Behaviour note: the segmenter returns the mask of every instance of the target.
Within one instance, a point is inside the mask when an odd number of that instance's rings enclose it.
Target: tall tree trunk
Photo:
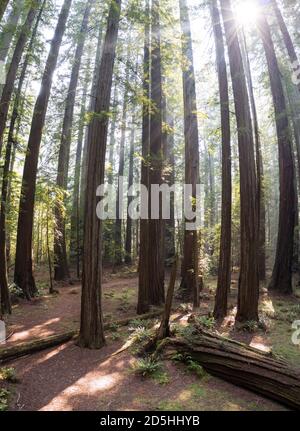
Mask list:
[[[227,312],[228,293],[230,289],[231,277],[231,227],[232,205],[232,186],[231,163],[231,141],[230,120],[229,97],[227,69],[225,55],[225,50],[219,11],[216,0],[213,0],[211,7],[211,15],[213,26],[216,50],[216,59],[218,75],[220,99],[222,139],[222,202],[221,227],[220,250],[217,288],[215,300],[214,313],[215,318],[221,318],[226,316]]]
[[[143,107],[142,130],[142,151],[141,174],[141,186],[149,190],[149,163],[150,141],[150,58],[150,15],[149,0],[146,0],[145,9],[145,25],[144,48],[143,73]],[[149,233],[149,220],[146,218],[140,218],[140,236],[139,259],[139,275],[138,296],[137,313],[140,314],[146,313],[149,309]],[[141,199],[141,209],[149,202],[146,203],[142,194]]]
[[[100,116],[99,113],[109,112],[113,71],[119,24],[121,5],[121,0],[111,0],[106,33],[95,92],[95,103],[94,107],[95,113],[88,128],[87,165],[87,180],[84,221],[84,237],[83,270],[80,331],[78,344],[82,347],[99,348],[105,343],[103,328],[101,280],[102,272],[102,236],[101,232],[102,222],[97,218],[96,207],[98,202],[96,191],[99,185],[103,184],[105,173],[105,160],[108,124],[108,116]]]
[[[161,64],[160,17],[160,5],[159,0],[153,0],[151,14],[152,29],[151,48],[151,91],[151,100],[153,107],[150,117],[150,151],[149,184],[150,188],[154,184],[161,184],[162,180],[162,159],[163,155],[162,140],[162,87]],[[154,219],[150,218],[148,224],[149,228],[149,252],[148,256],[149,262],[149,302],[153,305],[159,305],[164,302],[164,256],[162,256],[162,245],[161,247],[163,223],[160,213],[159,219]],[[150,203],[150,215],[151,213],[151,201]]]
[[[121,127],[121,135],[119,155],[118,183],[117,189],[116,206],[116,214],[115,235],[115,239],[114,243],[115,251],[114,264],[119,265],[123,262],[123,257],[122,226],[123,199],[123,191],[121,188],[120,178],[124,176],[125,154],[126,128],[128,99],[127,87],[129,75],[129,56],[128,54],[125,76],[125,88],[123,100],[122,114]]]
[[[192,195],[190,198],[194,201],[193,208],[196,208],[195,202],[197,197],[196,190],[196,185],[199,184],[199,152],[198,133],[197,112],[196,93],[195,76],[194,72],[192,43],[189,14],[186,0],[179,0],[180,10],[180,17],[182,36],[182,52],[184,63],[182,72],[183,86],[184,110],[185,159],[185,184],[192,184]],[[200,289],[198,275],[198,248],[199,246],[197,229],[193,230],[189,230],[185,229],[184,235],[183,260],[181,270],[181,275],[182,279],[180,288],[185,299],[194,298],[194,306],[198,308],[200,301]],[[188,222],[195,222],[195,219]]]
[[[7,235],[6,226],[6,221],[7,213],[10,201],[9,196],[9,175],[11,162],[12,148],[15,142],[15,137],[14,135],[15,127],[19,112],[21,94],[31,54],[31,52],[36,36],[37,31],[46,0],[44,0],[42,5],[34,27],[28,49],[21,72],[17,90],[16,91],[14,104],[11,118],[7,144],[6,148],[2,182],[1,206],[0,219],[0,260],[2,263],[0,266],[0,284],[1,296],[2,312],[11,312],[11,309],[8,286],[8,271],[7,266],[8,262],[7,255],[6,239]]]
[[[245,60],[244,65],[246,72],[252,117],[253,126],[255,141],[256,162],[257,176],[257,193],[258,209],[259,231],[259,259],[258,263],[259,269],[259,279],[263,281],[266,279],[266,260],[265,245],[266,241],[265,220],[265,198],[264,187],[263,164],[260,137],[260,133],[258,123],[258,119],[254,94],[252,76],[246,41],[244,32],[242,32],[242,53]]]
[[[166,106],[166,123],[169,128],[166,138],[165,160],[167,165],[165,175],[166,183],[171,187],[175,182],[175,173],[174,138],[174,118],[172,114],[168,110],[168,106]],[[176,251],[175,248],[175,220],[174,197],[173,193],[170,197],[170,219],[166,221],[166,239],[165,243],[166,251],[166,258],[168,265],[171,265],[171,261],[174,261]]]
[[[94,112],[94,106],[96,101],[95,97],[96,89],[99,77],[100,69],[101,55],[102,43],[103,27],[102,22],[99,25],[99,29],[97,41],[96,55],[91,88],[91,96],[89,106],[89,113]],[[86,193],[87,175],[87,153],[88,137],[88,133],[86,133],[85,138],[82,159],[81,173],[80,188],[80,227],[82,231],[84,223],[84,209]],[[81,243],[80,248],[83,249],[82,238],[80,242]]]
[[[80,177],[81,171],[82,151],[85,132],[85,119],[87,98],[87,94],[90,78],[90,55],[86,65],[86,72],[84,82],[80,114],[78,135],[76,152],[75,161],[74,184],[72,208],[71,223],[71,232],[70,253],[73,258],[75,257],[76,263],[76,270],[77,278],[80,278],[80,258],[81,254],[80,237]]]
[[[298,69],[300,65],[296,51],[290,35],[282,15],[277,3],[277,0],[271,0],[271,3],[277,19],[283,38],[285,46],[287,50],[290,60],[292,66],[294,70]],[[298,89],[300,92],[300,83],[298,83]]]
[[[32,26],[37,13],[38,8],[42,0],[37,0],[34,4],[30,9],[17,41],[16,45],[7,75],[5,84],[3,88],[0,104],[0,156],[2,150],[3,138],[10,104],[13,91],[18,68],[25,46],[27,40]]]
[[[55,224],[54,247],[54,280],[61,281],[70,278],[70,273],[68,265],[66,245],[65,219],[64,202],[65,193],[67,189],[70,152],[70,147],[72,139],[72,131],[75,101],[78,83],[82,57],[84,47],[86,38],[90,13],[95,0],[89,0],[86,6],[75,52],[66,102],[62,130],[59,152],[57,176],[56,184],[58,189],[62,191],[61,196],[57,199],[55,207]]]
[[[254,152],[254,144],[249,103],[248,93],[240,46],[238,39],[237,26],[233,14],[230,0],[221,0],[221,8],[228,49],[231,74],[234,97],[238,134],[239,159],[240,173],[240,226],[241,236],[240,271],[238,295],[238,307],[236,319],[238,321],[258,320],[259,277],[258,276],[258,225],[257,192],[256,170]]]
[[[16,33],[16,30],[23,6],[23,0],[19,1],[14,4],[3,30],[0,36],[0,62],[6,62],[7,57],[11,44],[13,38]]]
[[[62,40],[64,34],[72,0],[65,0],[62,7],[53,39],[42,79],[41,89],[35,104],[28,143],[28,148],[25,160],[22,183],[17,236],[15,271],[14,278],[15,282],[24,292],[27,298],[29,299],[36,294],[36,287],[33,274],[32,253],[32,238],[34,207],[35,192],[38,162],[39,152],[48,104],[51,90],[53,73],[56,67],[59,52]]]
[[[262,8],[258,23],[259,32],[262,39],[267,61],[274,106],[277,135],[278,140],[280,195],[278,236],[277,241],[276,256],[269,288],[287,294],[292,293],[292,271],[295,218],[295,195],[294,168],[292,150],[292,142],[289,127],[289,123],[286,104],[280,71],[270,30],[269,25],[265,16],[265,12]]]
[[[133,112],[132,118],[131,135],[130,139],[129,158],[128,188],[130,188],[133,184],[134,157],[135,132],[135,116]],[[125,263],[130,264],[132,263],[132,220],[130,216],[128,210],[127,213],[126,233],[125,242]],[[128,208],[134,197],[128,196]]]
[[[0,4],[0,23],[2,19],[5,12],[7,6],[9,2],[9,0],[2,0]]]

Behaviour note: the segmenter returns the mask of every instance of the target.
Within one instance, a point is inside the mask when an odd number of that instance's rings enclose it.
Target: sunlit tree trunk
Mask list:
[[[95,91],[94,115],[91,120],[88,130],[86,192],[84,214],[84,232],[83,265],[80,332],[78,344],[82,347],[95,348],[101,348],[105,342],[103,327],[101,276],[102,276],[102,235],[101,231],[102,223],[95,212],[98,202],[96,191],[99,185],[103,184],[105,173],[105,161],[108,125],[108,115],[100,116],[99,113],[109,112],[113,73],[121,7],[121,0],[113,0],[110,4],[106,33]]]
[[[217,289],[215,299],[214,314],[215,318],[221,318],[227,315],[227,303],[231,280],[231,228],[232,206],[232,189],[231,166],[231,144],[230,121],[229,98],[228,82],[224,43],[220,19],[220,15],[216,0],[213,0],[211,7],[211,15],[213,26],[216,50],[216,59],[219,85],[222,135],[222,204],[221,227],[220,250]]]
[[[259,17],[258,26],[260,35],[262,39],[268,66],[269,75],[275,113],[275,118],[278,142],[279,168],[280,195],[279,214],[279,221],[276,254],[271,280],[269,288],[287,294],[292,293],[292,270],[295,222],[295,197],[294,168],[292,150],[292,141],[290,133],[288,116],[281,76],[269,25],[262,9]]]
[[[245,75],[243,64],[241,51],[238,39],[237,26],[233,14],[230,0],[221,0],[221,8],[228,50],[232,82],[234,97],[238,134],[239,159],[240,173],[240,226],[241,236],[240,271],[238,293],[238,306],[236,319],[239,321],[258,320],[259,277],[258,276],[258,244],[259,240],[258,229],[259,225],[258,220],[257,191],[256,169],[254,151],[254,145],[249,100]]]
[[[33,274],[32,251],[32,237],[34,208],[35,192],[38,162],[39,152],[52,83],[53,73],[56,67],[59,52],[62,40],[64,34],[72,0],[65,0],[62,6],[54,36],[52,40],[50,50],[41,83],[41,89],[35,104],[28,143],[28,145],[23,174],[19,212],[16,251],[16,255],[14,281],[24,292],[27,298],[29,299],[36,294],[36,287]]]
[[[182,35],[182,50],[183,60],[182,71],[183,87],[184,109],[184,126],[185,148],[185,184],[192,184],[192,200],[196,201],[196,185],[199,184],[199,153],[198,132],[197,115],[196,92],[191,33],[189,15],[186,0],[179,0],[180,10],[180,19]],[[185,230],[184,235],[183,260],[181,270],[181,284],[180,289],[185,300],[193,298],[194,306],[198,308],[200,301],[200,289],[198,273],[198,247],[199,249],[197,229],[193,230]],[[195,211],[195,203],[193,205]]]
[[[263,164],[261,148],[260,135],[257,112],[254,94],[251,69],[248,53],[245,35],[242,31],[242,52],[244,59],[244,65],[246,73],[252,117],[253,126],[255,141],[256,165],[257,173],[257,194],[258,208],[259,230],[259,280],[265,280],[266,276],[266,260],[265,245],[266,241],[265,222],[265,200],[264,185]]]

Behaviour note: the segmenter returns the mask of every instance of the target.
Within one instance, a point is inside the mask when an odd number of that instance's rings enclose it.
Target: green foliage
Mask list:
[[[0,381],[5,381],[13,383],[16,383],[18,380],[15,369],[11,367],[8,368],[6,367],[0,369]]]
[[[161,370],[162,366],[161,362],[157,361],[157,360],[150,356],[145,358],[140,359],[135,362],[132,368],[134,373],[141,376],[146,377],[152,376],[156,373]]]
[[[4,389],[0,389],[0,411],[4,411],[7,410],[8,406],[9,397],[10,393],[8,390]]]
[[[214,326],[215,325],[215,321],[214,317],[204,316],[196,316],[195,318],[195,322],[204,328],[207,329],[211,330]]]

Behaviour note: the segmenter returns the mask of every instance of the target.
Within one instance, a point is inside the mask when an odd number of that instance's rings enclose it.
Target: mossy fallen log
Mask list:
[[[30,354],[56,346],[77,338],[79,333],[78,330],[72,330],[66,332],[49,336],[45,338],[37,339],[19,344],[0,348],[0,363],[2,363]],[[104,323],[104,328],[107,330],[114,326],[126,326],[134,319],[144,320],[154,318],[162,315],[162,310],[157,310],[142,315],[134,316],[111,322]]]
[[[259,350],[238,342],[198,329],[197,333],[193,339],[173,338],[167,338],[159,344],[157,353],[163,353],[165,357],[169,358],[176,353],[187,355],[202,366],[208,373],[230,382],[236,385],[250,390],[287,406],[293,409],[300,410],[300,369],[295,369],[285,361],[276,357],[269,353],[265,353]]]

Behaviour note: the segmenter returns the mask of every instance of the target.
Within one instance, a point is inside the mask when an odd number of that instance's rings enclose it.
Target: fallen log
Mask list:
[[[6,347],[0,348],[0,363],[2,363],[30,354],[56,346],[77,338],[79,334],[79,330],[73,330],[66,332],[49,336],[45,338],[40,339],[36,339],[13,346]],[[105,330],[109,330],[112,326],[127,326],[133,319],[137,318],[140,320],[144,320],[149,319],[160,316],[162,314],[162,310],[157,310],[152,312],[137,316],[130,317],[122,319],[117,321],[104,323]]]
[[[175,352],[188,355],[193,360],[199,363],[208,373],[230,382],[238,386],[245,388],[269,398],[296,410],[300,410],[300,370],[291,367],[286,361],[276,358],[271,353],[265,353],[241,343],[198,329],[197,334],[194,339],[190,340],[179,338],[168,338],[162,341],[158,347],[158,353],[164,352],[164,356],[171,357]]]

